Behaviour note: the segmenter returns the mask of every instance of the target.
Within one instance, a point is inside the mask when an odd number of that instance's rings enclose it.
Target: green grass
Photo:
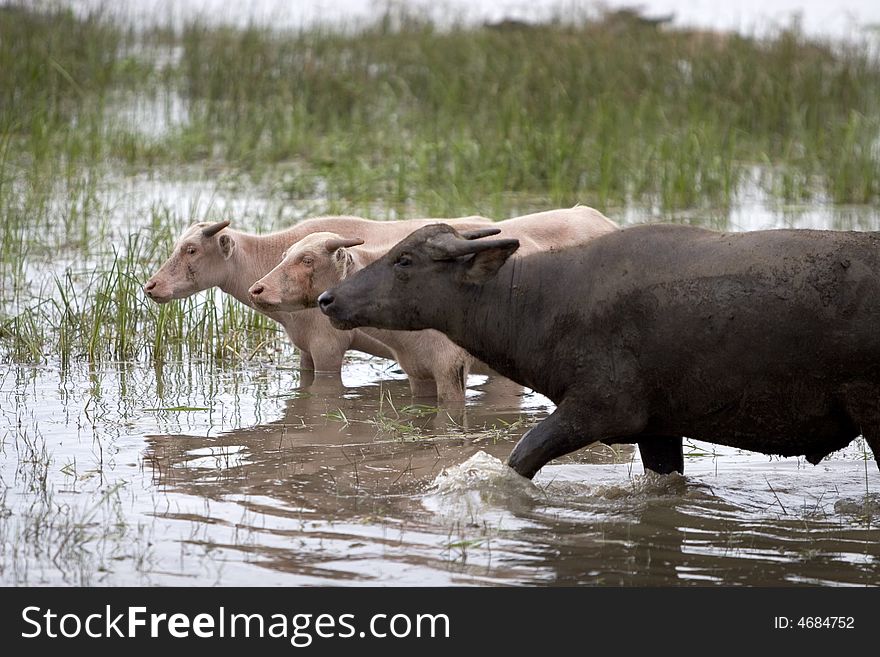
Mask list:
[[[320,31],[283,35],[256,28],[212,30],[194,24],[184,31],[183,79],[194,117],[179,135],[188,155],[219,149],[225,159],[253,169],[266,162],[294,160],[302,163],[306,175],[326,180],[330,198],[369,198],[443,212],[483,206],[488,199],[509,191],[539,195],[558,205],[588,199],[598,206],[651,198],[667,209],[730,203],[745,166],[766,161],[823,181],[811,190],[826,189],[839,202],[871,202],[879,193],[877,139],[880,116],[880,66],[858,46],[833,48],[788,30],[769,40],[654,29],[607,30],[603,24],[551,25],[507,32],[481,28],[444,31],[412,20],[391,31],[382,22],[351,35]]]
[[[120,224],[106,190],[132,173],[173,179],[182,167],[233,180],[313,213],[360,213],[377,218],[481,213],[500,217],[556,205],[588,204],[601,209],[631,205],[659,208],[664,214],[734,206],[743,180],[757,165],[765,190],[782,201],[876,204],[880,198],[880,64],[864,44],[827,45],[788,29],[768,38],[565,22],[511,30],[456,26],[444,29],[410,16],[384,17],[352,31],[317,28],[285,33],[261,27],[223,28],[191,23],[176,31],[166,28],[143,31],[112,23],[101,11],[79,17],[64,9],[33,10],[17,5],[0,7],[0,359],[15,362],[133,360],[162,361],[195,357],[221,362],[252,358],[284,341],[273,324],[215,293],[159,307],[146,301],[139,287],[160,264],[179,230],[199,217],[160,204],[128,226]],[[150,101],[168,130],[152,131],[120,109],[130,100]],[[238,225],[263,229],[278,227],[280,218],[260,215]]]
[[[0,295],[4,296],[0,324],[0,357],[5,360],[37,363],[56,357],[64,367],[77,359],[91,362],[149,360],[158,362],[188,358],[208,358],[221,363],[253,358],[257,349],[264,351],[282,337],[275,324],[216,291],[161,306],[146,299],[141,286],[158,267],[171,246],[174,233],[167,224],[158,237],[147,227],[115,243],[108,228],[83,220],[81,225],[86,234],[80,239],[76,234],[67,239],[65,229],[46,230],[42,240],[33,239],[33,227],[10,211],[0,245],[6,257],[0,259]],[[25,272],[25,266],[51,273],[37,285],[21,282],[34,279]],[[157,208],[153,218],[173,222],[176,229],[188,222],[184,217],[169,217]],[[88,214],[91,220],[108,216],[111,208],[98,204]]]

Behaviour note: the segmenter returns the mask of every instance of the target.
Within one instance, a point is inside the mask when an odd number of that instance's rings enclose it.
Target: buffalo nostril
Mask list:
[[[325,309],[332,305],[335,299],[331,293],[325,291],[319,296],[317,300],[318,304],[321,309]]]
[[[250,293],[250,294],[255,296],[259,295],[263,293],[265,289],[263,285],[256,285],[251,288]]]
[[[145,286],[145,290],[149,292],[150,291],[154,289],[156,285],[156,281],[149,281]]]

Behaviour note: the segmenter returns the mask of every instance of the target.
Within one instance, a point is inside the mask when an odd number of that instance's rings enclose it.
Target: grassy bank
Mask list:
[[[361,195],[445,211],[482,205],[507,190],[537,194],[561,205],[590,197],[599,205],[651,198],[668,208],[730,202],[745,165],[766,162],[783,168],[778,192],[801,199],[824,188],[840,202],[867,202],[877,198],[880,70],[857,46],[837,51],[790,31],[764,42],[738,36],[661,30],[637,25],[623,29],[601,24],[441,31],[412,20],[394,31],[381,24],[351,36],[314,32],[279,36],[263,30],[210,30],[191,25],[184,33],[183,71],[187,96],[196,101],[193,121],[182,133],[190,153],[219,147],[225,159],[247,163],[295,159],[304,161],[310,174],[327,179],[331,194],[351,199]]]
[[[0,11],[0,110],[2,134],[22,137],[36,161],[62,154],[72,162],[119,157],[134,166],[191,161],[221,161],[259,174],[277,163],[296,163],[298,176],[289,186],[292,194],[313,192],[319,179],[330,198],[443,206],[456,210],[505,192],[537,193],[561,204],[589,196],[602,205],[652,199],[671,209],[729,202],[745,165],[768,164],[780,170],[777,193],[797,199],[825,191],[837,201],[861,203],[877,200],[880,115],[880,65],[863,44],[828,45],[791,30],[760,40],[737,35],[666,29],[617,21],[527,26],[440,29],[412,17],[379,20],[351,33],[320,28],[294,33],[255,27],[240,29],[186,25],[180,33],[159,29],[144,33],[110,23],[98,13],[81,18],[64,11],[42,14],[8,6]],[[182,108],[157,103],[156,110],[187,115],[165,134],[147,134],[113,109],[132,94],[154,99],[180,95]]]
[[[352,32],[319,28],[293,33],[254,27],[239,29],[190,24],[179,30],[138,31],[97,14],[80,16],[64,10],[35,11],[8,5],[0,11],[0,349],[7,360],[37,362],[58,354],[61,359],[116,360],[181,358],[190,353],[237,358],[276,340],[271,326],[236,306],[209,298],[157,307],[145,301],[139,287],[167,253],[174,236],[191,221],[206,218],[159,204],[121,223],[105,188],[129,174],[172,177],[184,166],[206,177],[231,177],[274,198],[317,212],[352,212],[372,216],[486,214],[500,217],[535,208],[581,202],[601,208],[643,204],[663,211],[734,206],[743,178],[759,166],[765,191],[782,200],[876,204],[880,195],[880,64],[863,44],[827,45],[790,30],[762,40],[735,35],[659,29],[634,22],[588,22],[532,26],[438,28],[414,17],[387,16]],[[283,223],[279,216],[237,222],[243,228]]]

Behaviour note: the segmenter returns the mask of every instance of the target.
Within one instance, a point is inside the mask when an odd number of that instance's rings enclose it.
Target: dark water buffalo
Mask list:
[[[521,474],[531,478],[546,462],[593,442],[638,443],[647,467],[663,472],[682,469],[680,435],[768,454],[805,457],[814,464],[863,433],[876,458],[880,455],[880,233],[780,230],[732,234],[672,225],[638,226],[604,236],[583,247],[513,258],[516,239],[466,239],[487,236],[489,229],[460,235],[449,226],[434,225],[414,231],[379,260],[321,296],[318,304],[337,327],[347,329],[363,325],[394,329],[437,329],[505,376],[547,395],[558,407],[552,415],[528,432],[513,450],[508,463]]]

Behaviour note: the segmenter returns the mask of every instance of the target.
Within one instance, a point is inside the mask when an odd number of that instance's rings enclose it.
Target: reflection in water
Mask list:
[[[595,446],[545,469],[532,484],[502,464],[520,434],[549,411],[543,404],[529,410],[528,403],[504,390],[493,397],[491,380],[476,390],[463,414],[401,404],[407,398],[406,381],[328,391],[300,390],[287,401],[280,419],[214,436],[149,435],[144,458],[170,505],[156,512],[163,520],[184,521],[198,528],[185,542],[221,554],[223,560],[274,572],[267,581],[283,583],[392,583],[396,584],[519,583],[627,585],[836,583],[864,585],[880,583],[880,532],[867,520],[836,512],[834,504],[844,499],[858,507],[866,486],[863,462],[846,453],[816,468],[792,460],[772,461],[748,453],[700,451],[688,461],[688,477],[643,475],[634,448]],[[252,567],[241,580],[229,575],[228,583],[255,582]],[[736,465],[716,472],[718,458]]]
[[[375,387],[349,388],[341,395],[310,388],[288,399],[282,418],[264,425],[227,432],[216,437],[169,435],[148,437],[145,460],[152,466],[156,484],[168,491],[210,499],[210,513],[169,510],[163,516],[202,522],[237,523],[239,543],[213,546],[244,551],[249,558],[276,569],[308,577],[370,579],[380,572],[413,561],[446,571],[446,560],[435,551],[446,537],[430,535],[420,524],[419,493],[445,467],[484,447],[502,454],[509,450],[513,440],[502,431],[488,429],[471,434],[467,427],[520,425],[520,410],[510,399],[506,408],[495,406],[484,415],[469,409],[463,419],[435,409],[402,407],[394,401],[408,399],[406,381],[391,381],[378,394]]]

